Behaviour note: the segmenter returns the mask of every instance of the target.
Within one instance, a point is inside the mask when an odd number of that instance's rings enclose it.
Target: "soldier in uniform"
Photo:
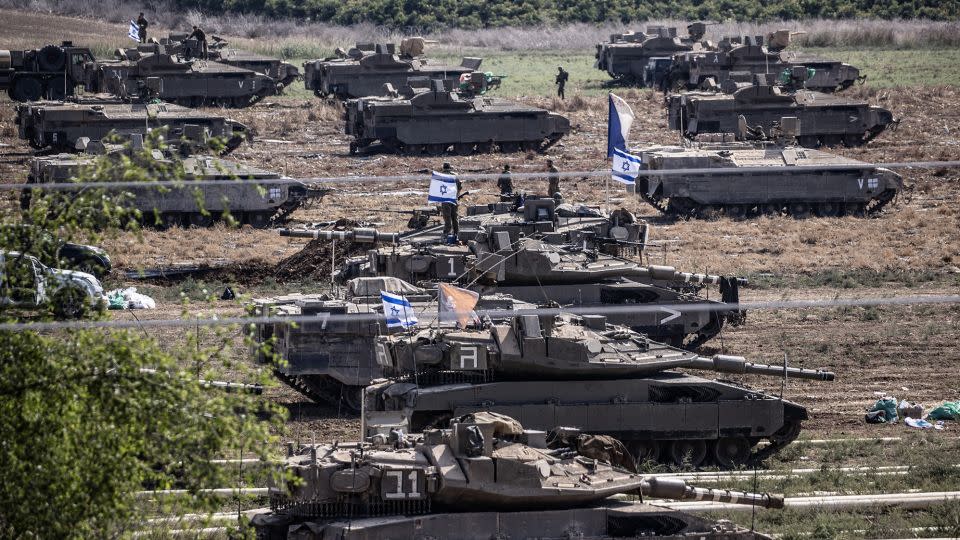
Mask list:
[[[555,83],[558,87],[557,94],[561,99],[565,99],[565,85],[569,78],[569,73],[562,68],[563,67],[558,67],[558,73],[555,79]]]
[[[547,195],[551,197],[555,196],[556,194],[560,192],[560,180],[559,171],[555,166],[552,159],[547,159],[548,182]]]
[[[459,233],[458,212],[458,202],[442,202],[440,208],[444,223],[443,230],[444,239],[448,238],[452,233],[455,237]],[[455,174],[449,162],[444,162],[442,169],[442,173],[450,175],[455,175]],[[457,201],[465,195],[462,191],[462,184],[459,178],[456,179],[457,195]]]
[[[193,32],[189,35],[187,39],[191,39],[195,38],[198,42],[200,50],[199,58],[206,60],[208,55],[208,46],[205,33],[203,30],[196,25],[193,25]]]
[[[504,164],[502,172],[497,181],[497,183],[501,196],[507,196],[512,195],[513,191],[512,179],[509,164]]]
[[[148,22],[145,18],[143,12],[140,12],[138,18],[136,22],[138,32],[139,42],[142,43],[146,43],[147,39],[147,32]]]

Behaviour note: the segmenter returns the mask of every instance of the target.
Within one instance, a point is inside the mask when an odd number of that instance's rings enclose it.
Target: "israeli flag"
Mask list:
[[[128,36],[135,41],[140,42],[139,33],[139,28],[135,21],[131,20],[128,31]]]
[[[428,198],[428,202],[457,204],[457,179],[455,175],[441,173],[434,171],[432,174]]]
[[[387,328],[397,328],[395,327],[409,328],[416,325],[418,322],[415,311],[409,301],[402,296],[383,291],[381,291],[381,298],[383,306],[383,310],[386,320]]]
[[[614,149],[620,149],[625,151],[628,147],[628,137],[630,128],[634,119],[634,114],[631,108],[622,98],[610,93],[609,98],[608,133],[608,157],[614,157]]]
[[[634,184],[639,173],[642,162],[641,158],[618,148],[614,150],[612,170],[612,179],[625,184]]]

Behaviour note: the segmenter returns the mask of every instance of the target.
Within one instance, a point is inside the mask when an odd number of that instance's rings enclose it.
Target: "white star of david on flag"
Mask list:
[[[418,322],[415,311],[410,303],[405,297],[387,292],[381,290],[381,298],[383,306],[383,310],[386,320],[387,328],[397,328],[395,327],[409,328],[416,325]]]
[[[430,188],[429,189],[428,202],[457,204],[457,179],[455,175],[440,173],[435,171],[432,172]]]
[[[640,157],[636,156],[618,148],[613,152],[612,179],[625,184],[634,184],[639,172],[642,161]]]

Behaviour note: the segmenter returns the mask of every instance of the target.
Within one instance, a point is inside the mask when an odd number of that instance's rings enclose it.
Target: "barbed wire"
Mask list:
[[[364,175],[297,178],[284,177],[272,179],[180,180],[79,182],[0,183],[0,191],[30,189],[53,190],[69,190],[103,188],[146,187],[184,187],[228,185],[232,186],[248,184],[259,185],[287,184],[297,182],[308,184],[338,184],[388,183],[418,181],[429,184],[430,172],[402,175]],[[877,168],[898,169],[960,168],[960,161],[915,161],[911,162],[869,163],[856,163],[813,166],[802,165],[778,167],[753,166],[749,167],[695,168],[660,170],[641,170],[641,176],[660,177],[696,175],[715,175],[794,172],[799,171],[821,172],[828,171],[869,171]],[[517,180],[545,178],[549,176],[558,176],[563,179],[609,177],[612,172],[608,169],[601,170],[552,172],[511,173],[511,178]],[[460,180],[497,180],[503,173],[457,173]]]
[[[478,317],[489,317],[494,320],[526,315],[602,315],[661,314],[671,316],[677,313],[753,311],[758,310],[804,309],[960,304],[960,295],[915,295],[907,296],[839,299],[786,300],[728,303],[703,301],[699,302],[646,305],[609,305],[546,307],[476,310]],[[341,314],[323,313],[309,315],[220,317],[180,319],[141,319],[137,321],[96,320],[82,321],[18,322],[0,323],[0,331],[41,331],[71,329],[112,329],[185,327],[189,328],[223,326],[345,322],[384,321],[384,315],[376,311],[379,306],[378,302],[368,304],[370,311],[362,313]]]

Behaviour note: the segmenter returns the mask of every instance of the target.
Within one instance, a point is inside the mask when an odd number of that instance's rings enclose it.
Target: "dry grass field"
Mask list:
[[[617,187],[596,179],[565,180],[561,188],[567,200],[625,207],[653,225],[651,240],[670,240],[669,249],[649,254],[654,263],[666,262],[683,270],[749,277],[752,286],[740,290],[745,301],[960,293],[960,170],[900,170],[908,189],[876,218],[714,220],[670,220]],[[960,398],[957,341],[960,335],[960,307],[913,306],[905,307],[754,311],[743,326],[727,329],[702,352],[742,355],[759,362],[780,363],[785,353],[793,366],[829,368],[838,373],[835,383],[789,382],[783,396],[811,409],[803,438],[905,436],[903,446],[844,447],[833,452],[797,445],[770,463],[778,468],[914,463],[936,459],[943,463],[960,463],[959,427],[953,424],[944,432],[916,434],[905,427],[864,425],[862,413],[880,394],[889,393],[931,406]],[[496,172],[506,162],[517,172],[541,172],[548,157],[565,171],[605,169],[606,101],[603,96],[575,95],[566,101],[538,96],[534,91],[516,91],[521,101],[568,115],[575,130],[545,154],[482,155],[431,159],[389,155],[349,156],[339,106],[296,92],[244,110],[219,110],[256,130],[256,139],[233,153],[230,158],[299,178],[423,173],[447,161],[462,172]],[[104,243],[118,270],[106,281],[107,288],[136,285],[159,300],[160,310],[135,314],[140,318],[173,318],[183,313],[225,316],[242,313],[238,302],[202,301],[228,283],[246,298],[283,291],[323,289],[318,273],[293,277],[278,263],[302,250],[307,241],[280,237],[277,232],[219,226],[209,229],[174,229],[113,236]],[[840,154],[871,162],[960,159],[960,87],[946,84],[873,85],[869,82],[845,93],[887,107],[903,122],[861,149],[836,149]],[[337,189],[318,204],[295,212],[293,226],[344,218],[370,223],[388,231],[403,230],[406,216],[385,211],[425,205],[427,179],[422,182],[330,184]],[[99,52],[124,43],[124,25],[0,10],[0,48],[31,47],[60,38],[96,44]],[[937,525],[935,513],[868,514],[852,513],[832,515],[834,529],[821,525],[815,512],[761,520],[764,526],[787,537],[843,538],[882,537],[899,528]],[[268,397],[290,409],[291,419],[285,438],[320,440],[356,437],[357,419],[338,410],[313,404],[283,386],[268,390]],[[667,129],[661,93],[624,89],[619,91],[637,113],[631,137],[635,145],[676,143],[678,137]],[[847,493],[955,487],[960,479],[956,473],[932,474],[895,485],[826,478],[819,484],[772,483],[762,488],[794,494],[824,488]],[[16,137],[11,102],[0,96],[0,179],[23,180],[31,149]],[[225,272],[177,281],[150,282],[126,279],[124,271],[184,263],[228,266]],[[493,182],[468,185],[471,204],[496,200]],[[191,329],[147,330],[147,334],[168,343],[185,343]],[[780,381],[747,376],[744,382],[779,394]],[[840,534],[838,530],[859,529],[877,516],[884,532]],[[533,193],[545,189],[545,179],[518,182],[520,189]],[[4,212],[14,212],[15,200],[8,192],[0,202]],[[229,377],[229,367],[207,366],[211,375]],[[248,361],[246,350],[236,342],[235,361]],[[134,313],[117,313],[116,319],[131,318]],[[318,269],[330,263],[317,259]]]

